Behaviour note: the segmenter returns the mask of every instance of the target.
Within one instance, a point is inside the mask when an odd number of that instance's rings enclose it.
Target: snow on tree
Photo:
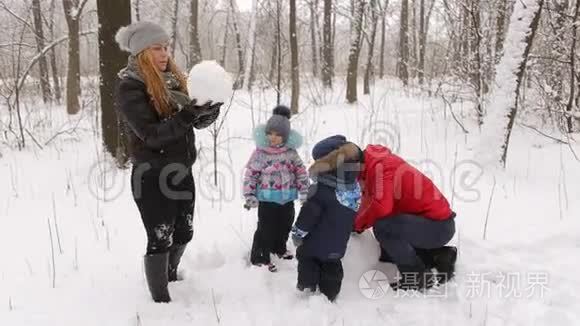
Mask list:
[[[539,22],[544,0],[522,0],[516,2],[504,44],[504,53],[497,67],[494,91],[488,106],[488,114],[484,119],[481,141],[478,147],[478,158],[482,163],[501,164],[505,167],[510,137],[518,109],[520,89],[528,57]]]

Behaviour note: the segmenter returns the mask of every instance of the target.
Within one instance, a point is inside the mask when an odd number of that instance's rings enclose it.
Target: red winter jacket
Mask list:
[[[362,231],[373,226],[377,220],[394,216],[403,213],[417,215],[434,220],[447,220],[453,213],[447,200],[437,188],[430,179],[385,147],[378,145],[369,145],[364,152],[364,166],[359,175],[359,180],[363,189],[361,204],[355,222],[355,231]]]

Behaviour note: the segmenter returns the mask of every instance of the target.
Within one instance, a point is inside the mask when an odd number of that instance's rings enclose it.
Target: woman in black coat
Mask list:
[[[177,280],[177,268],[187,244],[193,237],[193,214],[195,198],[195,186],[191,168],[196,159],[195,135],[192,127],[202,129],[213,123],[219,114],[221,103],[207,103],[199,105],[188,97],[186,79],[176,66],[168,51],[169,35],[159,26],[149,22],[139,22],[120,29],[116,36],[120,48],[131,53],[127,67],[120,71],[117,93],[117,107],[126,125],[129,141],[129,151],[133,165],[131,180],[133,196],[141,215],[148,239],[144,264],[147,281],[153,300],[157,302],[170,302],[167,282]]]

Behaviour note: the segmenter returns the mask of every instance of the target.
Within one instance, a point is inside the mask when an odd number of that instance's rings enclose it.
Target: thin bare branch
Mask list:
[[[56,46],[65,41],[69,39],[69,35],[65,35],[55,40],[47,46],[40,52],[34,57],[31,60],[26,68],[23,72],[17,84],[17,88],[20,89],[24,83],[30,72],[32,68],[40,58],[44,56],[49,51]],[[83,36],[97,33],[97,30],[90,30],[88,31],[80,32],[79,35]]]

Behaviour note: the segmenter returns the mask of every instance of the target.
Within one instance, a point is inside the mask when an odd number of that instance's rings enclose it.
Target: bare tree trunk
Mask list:
[[[300,89],[299,80],[299,68],[298,45],[297,37],[296,18],[296,0],[290,0],[290,18],[289,27],[290,39],[291,61],[291,75],[292,83],[291,106],[291,110],[293,114],[298,113],[299,109],[299,93]]]
[[[234,89],[240,89],[243,85],[244,62],[243,61],[243,51],[241,43],[241,37],[237,22],[237,15],[236,4],[235,0],[230,0],[231,15],[232,21],[232,25],[234,29],[236,43],[238,59],[238,77],[234,85]]]
[[[310,23],[311,41],[312,63],[312,67],[313,77],[316,78],[318,77],[318,51],[317,32],[316,30],[318,17],[317,13],[318,9],[318,0],[310,0],[309,6],[310,8]]]
[[[171,56],[173,57],[175,56],[175,52],[177,41],[178,36],[177,27],[178,21],[179,5],[180,1],[178,0],[174,0],[173,15],[171,19],[171,45],[170,43],[171,51]]]
[[[275,83],[274,78],[276,73],[277,67],[277,60],[278,40],[278,36],[277,31],[274,35],[272,42],[271,59],[271,61],[268,80],[273,86]],[[277,22],[274,27],[275,31],[276,30]]]
[[[41,10],[40,0],[32,0],[32,7],[37,47],[38,52],[42,51],[45,45],[42,17]],[[48,65],[46,56],[42,56],[39,60],[40,79],[40,83],[42,94],[44,104],[45,103],[49,102],[51,98],[51,93],[49,77],[48,69]]]
[[[498,4],[496,22],[496,28],[495,51],[495,63],[497,64],[501,58],[501,54],[502,55],[505,36],[505,31],[507,8],[507,0],[498,0]]]
[[[419,69],[420,79],[423,79],[423,81],[419,80],[421,84],[424,83],[424,79],[426,74],[425,62],[425,58],[427,49],[427,40],[429,33],[430,20],[436,0],[430,0],[429,8],[426,12],[425,0],[421,0],[420,17],[419,50]]]
[[[79,4],[79,0],[63,0],[63,6],[68,27],[69,33],[68,62],[67,79],[67,110],[68,114],[77,114],[80,110],[80,105],[79,98],[81,94],[80,77],[80,44],[79,27],[80,23],[79,19],[83,8],[87,1],[85,0]]]
[[[450,42],[448,46],[447,55],[452,70],[457,70],[457,67],[460,66],[462,55],[462,49],[463,33],[457,31],[464,31],[463,17],[461,9],[457,10],[457,8],[452,6],[449,2],[449,0],[443,0],[443,4],[445,8],[446,15],[446,19],[449,23],[450,27]],[[461,6],[457,6],[461,8]]]
[[[574,123],[573,118],[569,115],[572,113],[575,99],[575,92],[578,85],[576,81],[577,79],[576,66],[575,68],[576,60],[576,53],[577,37],[578,21],[580,9],[580,0],[577,0],[574,13],[574,17],[572,31],[572,45],[570,51],[570,94],[568,103],[566,109],[568,115],[566,119],[567,131],[570,133],[574,132]]]
[[[134,5],[135,13],[135,17],[137,22],[141,20],[140,10],[140,6],[141,0],[134,0],[133,5]]]
[[[254,83],[256,74],[256,67],[255,63],[256,57],[256,46],[257,42],[254,42],[252,50],[251,67],[249,74],[250,74],[250,77],[248,81],[247,88],[250,91]]]
[[[544,0],[538,0],[538,8],[533,17],[525,37],[525,42],[526,46],[520,62],[515,74],[516,78],[516,86],[513,104],[509,109],[507,132],[502,146],[503,152],[501,158],[501,163],[505,166],[507,159],[508,148],[512,129],[515,122],[516,115],[518,110],[520,91],[527,62],[533,43],[534,38],[538,28],[541,16]]]
[[[101,112],[101,123],[104,146],[111,155],[116,158],[119,166],[124,166],[128,159],[128,150],[123,126],[116,107],[115,95],[117,83],[117,73],[126,65],[126,54],[121,51],[115,41],[115,35],[119,28],[127,25],[131,23],[131,9],[129,1],[117,1],[97,0],[97,11],[99,23],[99,31],[98,35],[99,43],[100,98]]]
[[[251,90],[251,86],[249,81],[251,77],[252,64],[253,60],[255,47],[256,37],[256,25],[258,9],[258,0],[253,0],[252,5],[252,11],[250,19],[250,27],[248,32],[249,38],[247,46],[245,66],[244,74],[244,78],[242,84],[246,86],[248,90]]]
[[[227,50],[227,46],[229,30],[229,23],[231,11],[230,13],[229,9],[226,15],[226,20],[224,29],[224,33],[222,45],[221,61],[220,63],[223,68],[226,69]]]
[[[332,0],[324,0],[324,11],[323,34],[322,59],[322,68],[321,77],[323,85],[328,88],[332,88],[332,79],[334,67],[333,66],[333,54],[332,31]]]
[[[56,47],[53,47],[50,51],[50,59],[51,67],[55,98],[57,103],[61,103],[62,99],[61,88],[57,64],[56,59]],[[54,36],[55,2],[57,0],[51,0],[50,7],[50,12],[49,31],[51,39],[54,39],[55,35]]]
[[[364,94],[370,94],[370,80],[374,74],[374,69],[372,61],[373,58],[375,41],[376,36],[378,19],[377,6],[377,0],[370,0],[370,6],[369,10],[371,15],[371,33],[368,45],[368,54],[366,67],[365,71],[363,91]]]
[[[281,69],[281,59],[282,55],[281,40],[281,11],[280,0],[276,0],[277,10],[277,15],[276,13],[277,19],[277,64],[276,62],[277,70],[277,105],[280,105],[281,101],[281,78],[282,74]]]
[[[415,78],[417,74],[418,64],[418,56],[417,52],[418,47],[417,34],[417,29],[416,0],[411,0],[412,10],[411,12],[412,16],[411,25],[411,37],[412,35],[410,50],[410,66],[412,67],[411,71],[411,78]]]
[[[330,72],[331,72],[331,77],[334,78],[335,76],[335,55],[334,50],[336,47],[335,37],[336,35],[336,17],[337,15],[336,10],[332,10],[332,19],[331,40],[331,49],[332,49],[331,53],[332,55],[331,60],[332,64],[331,66],[332,68]]]
[[[420,0],[419,27],[419,52],[418,75],[419,83],[421,86],[424,82],[425,70],[425,63],[426,41],[427,37],[426,33],[425,4],[425,0]]]
[[[471,77],[471,83],[474,87],[477,99],[477,104],[476,108],[479,125],[483,125],[483,117],[484,113],[483,108],[483,95],[488,90],[483,79],[482,68],[482,62],[481,47],[482,43],[481,30],[481,16],[479,0],[470,0],[471,7],[468,11],[471,17],[470,40],[471,45],[470,52],[473,56],[469,63],[469,69]]]
[[[409,83],[409,73],[408,69],[409,61],[409,42],[408,33],[409,29],[408,22],[408,0],[402,0],[401,8],[400,29],[399,53],[398,72],[398,76],[406,87]]]
[[[470,36],[471,34],[464,31],[471,31],[470,25],[471,26],[470,22],[471,20],[469,9],[470,8],[469,4],[474,0],[466,0],[462,7],[463,8],[462,13],[462,19],[463,19],[461,32],[460,34],[462,38],[461,43],[462,54],[463,58],[469,58],[471,54],[469,44]]]
[[[189,45],[190,65],[193,66],[200,62],[202,58],[201,48],[199,40],[198,16],[198,6],[199,0],[191,0],[190,13],[190,17],[189,32],[190,40]],[[225,30],[227,36],[227,24]],[[224,46],[225,48],[225,41]]]
[[[569,26],[568,24],[569,14],[569,1],[563,0],[556,0],[551,2],[552,6],[550,11],[552,15],[549,23],[551,35],[551,50],[555,57],[564,59],[568,50],[569,44],[568,39],[569,35],[567,30]],[[565,83],[562,82],[562,75],[565,71],[565,67],[560,67],[555,61],[546,76],[546,81],[550,88],[555,102],[559,104],[565,101],[565,97],[564,93],[565,89]]]
[[[17,78],[14,78],[15,82],[15,86],[14,91],[15,100],[14,105],[16,110],[17,116],[18,125],[20,134],[20,138],[18,149],[21,150],[25,148],[26,144],[24,133],[24,125],[22,116],[21,112],[20,99],[20,87],[18,81],[21,77],[22,50],[22,43],[24,36],[25,32],[25,28],[22,28],[19,39],[20,39],[18,47],[16,60],[14,60],[14,50],[12,50],[12,62],[16,61],[16,63],[13,67],[13,75]]]
[[[381,80],[384,76],[384,61],[385,43],[386,21],[386,14],[389,2],[389,0],[386,0],[385,3],[383,10],[382,8],[381,29],[381,43],[380,48],[379,69],[379,77]]]
[[[351,40],[349,55],[347,77],[347,82],[346,99],[348,103],[353,103],[357,101],[357,88],[358,68],[358,64],[361,46],[361,40],[363,20],[366,1],[360,0],[355,9],[355,14],[352,21]]]

